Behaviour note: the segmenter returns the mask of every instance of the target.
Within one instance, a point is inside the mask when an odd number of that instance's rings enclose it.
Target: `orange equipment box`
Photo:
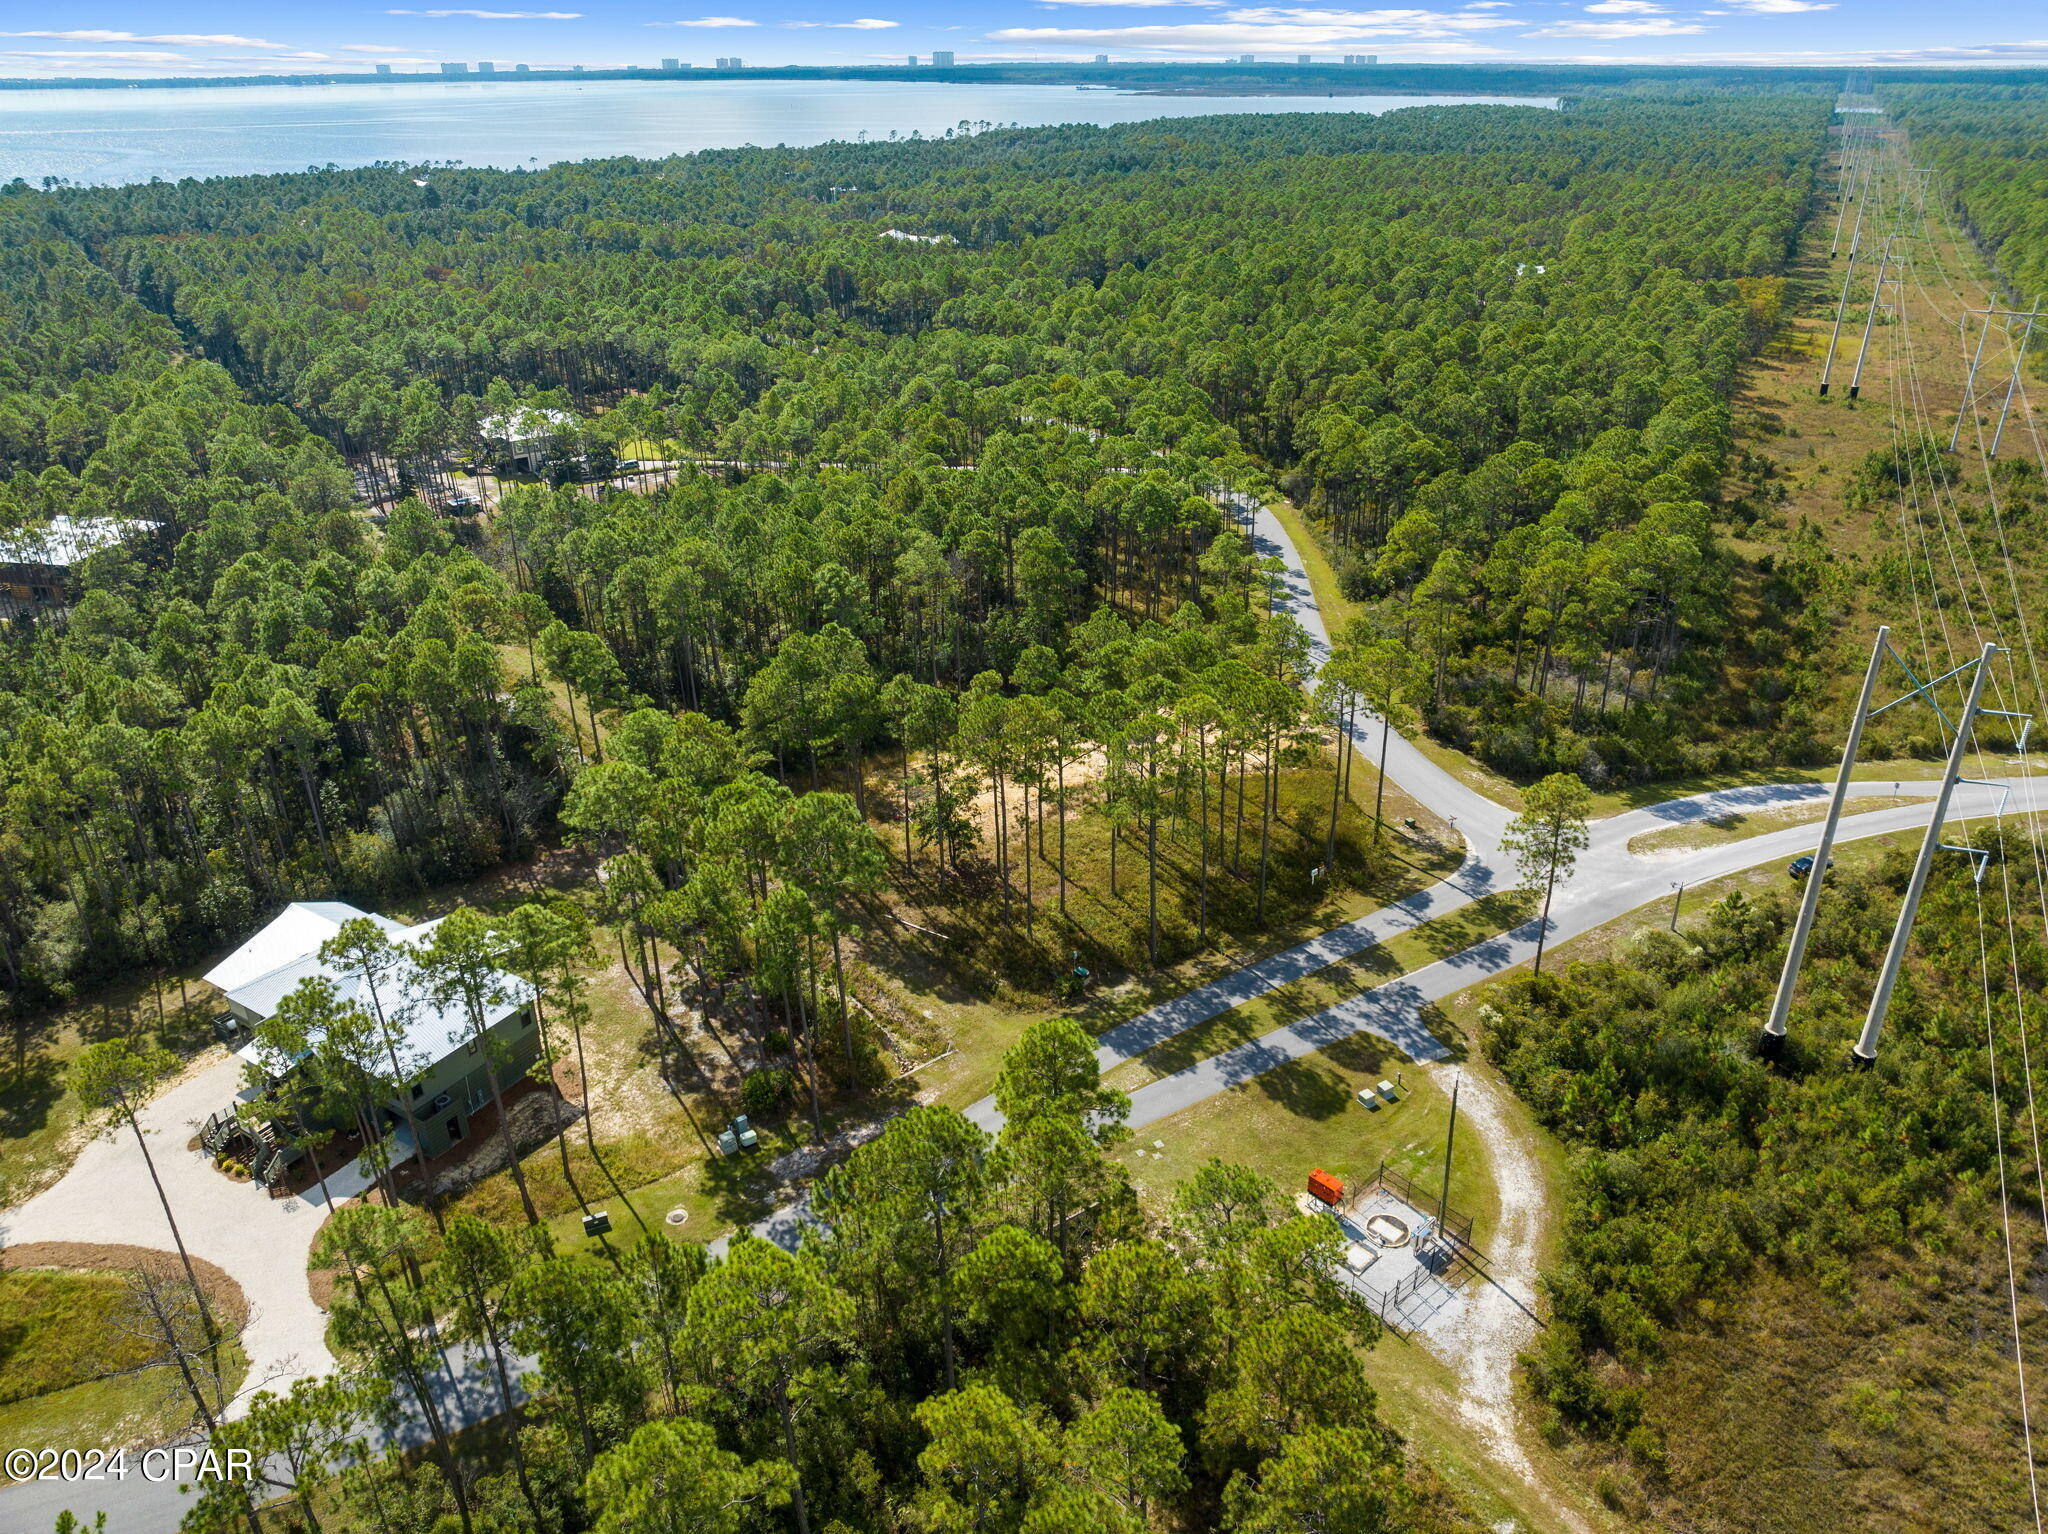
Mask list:
[[[1309,1194],[1326,1204],[1335,1205],[1342,1201],[1344,1188],[1342,1180],[1319,1168],[1311,1173],[1306,1187]]]

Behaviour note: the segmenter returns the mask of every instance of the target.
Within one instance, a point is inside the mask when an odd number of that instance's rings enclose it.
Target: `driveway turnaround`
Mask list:
[[[304,1195],[276,1199],[256,1183],[237,1183],[216,1170],[204,1151],[187,1148],[208,1116],[234,1097],[240,1085],[241,1063],[212,1050],[145,1108],[141,1118],[152,1158],[188,1249],[222,1269],[242,1287],[250,1315],[242,1340],[250,1367],[243,1393],[228,1409],[234,1417],[257,1388],[287,1389],[294,1378],[331,1372],[334,1361],[325,1343],[325,1313],[314,1303],[306,1277],[311,1244],[329,1212],[317,1184]],[[9,1245],[41,1241],[122,1244],[174,1249],[171,1232],[132,1131],[123,1125],[88,1144],[62,1180],[16,1209],[0,1213],[0,1240]],[[328,1176],[328,1193],[338,1202],[359,1195],[370,1182],[357,1162]]]

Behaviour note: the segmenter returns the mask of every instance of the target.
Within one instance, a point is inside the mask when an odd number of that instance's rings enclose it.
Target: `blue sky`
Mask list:
[[[380,61],[411,70],[450,60],[603,67],[681,59],[706,68],[719,56],[740,55],[748,64],[901,62],[907,54],[950,48],[960,61],[1038,59],[1220,59],[1248,52],[1267,58],[1374,53],[1386,62],[1543,60],[1657,62],[2048,64],[2048,8],[2033,0],[1731,0],[1484,0],[1437,9],[1352,9],[1235,4],[1232,0],[985,0],[971,7],[940,0],[729,0],[731,13],[708,14],[654,0],[541,0],[548,8],[526,9],[516,0],[453,8],[425,0],[403,7],[344,0],[281,7],[272,0],[0,0],[0,76],[236,74],[371,68]]]

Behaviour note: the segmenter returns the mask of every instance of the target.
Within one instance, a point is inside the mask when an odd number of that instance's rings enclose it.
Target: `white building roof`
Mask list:
[[[558,409],[535,407],[521,407],[508,413],[484,418],[478,422],[478,430],[485,439],[514,443],[532,442],[547,437],[558,428],[575,425],[577,419],[573,413]]]
[[[60,513],[43,526],[20,529],[0,535],[0,562],[50,565],[67,568],[80,562],[89,554],[114,545],[140,533],[158,525],[144,520],[109,517],[74,518]]]
[[[407,927],[340,902],[307,902],[294,904],[204,978],[226,992],[229,1002],[259,1018],[272,1017],[285,997],[308,978],[326,978],[341,1001],[371,1010],[370,999],[360,976],[343,973],[320,960],[319,949],[348,920],[365,917],[377,922],[398,948],[415,948],[439,925],[438,921]],[[380,986],[379,998],[385,1018],[401,1020],[405,1031],[398,1049],[401,1067],[410,1074],[437,1063],[474,1037],[470,1019],[462,1003],[441,1004],[431,996],[412,967],[403,965]],[[491,1027],[513,1015],[534,998],[530,985],[502,971],[497,976],[499,998],[486,1010],[485,1027]],[[235,1052],[274,1076],[293,1062],[280,1061],[252,1041]]]
[[[383,916],[374,916],[344,902],[295,902],[202,978],[225,992],[232,992],[298,958],[317,953],[320,946],[335,936],[345,922],[355,919],[372,919],[391,937],[407,929]]]

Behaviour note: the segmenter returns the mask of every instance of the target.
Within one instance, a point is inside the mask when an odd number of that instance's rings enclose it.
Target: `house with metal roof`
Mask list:
[[[253,1037],[255,1029],[277,1012],[284,999],[308,979],[325,979],[341,1001],[384,1016],[393,1031],[395,1054],[407,1088],[373,1107],[377,1129],[390,1137],[392,1161],[443,1154],[463,1141],[473,1117],[491,1103],[491,1065],[504,1092],[532,1068],[541,1050],[531,987],[511,974],[497,973],[479,1029],[462,1002],[436,999],[416,965],[403,961],[381,980],[373,998],[361,978],[321,959],[320,950],[349,920],[366,919],[379,925],[404,961],[429,937],[439,922],[408,926],[341,902],[295,902],[205,975],[227,1003],[223,1029],[239,1058],[261,1071],[269,1086],[254,1083],[239,1094],[239,1103],[262,1101],[302,1060],[278,1058]],[[200,1139],[210,1152],[227,1154],[238,1139],[254,1141],[250,1170],[265,1184],[279,1180],[297,1160],[292,1126],[250,1122],[231,1105],[210,1119]]]
[[[504,414],[487,417],[478,422],[478,432],[499,464],[514,472],[537,473],[544,467],[558,434],[573,429],[578,423],[576,415],[564,410],[528,405]]]
[[[154,529],[158,524],[140,520],[106,517],[74,518],[60,513],[41,526],[0,533],[0,619],[61,613],[76,596],[75,569],[91,554]]]

